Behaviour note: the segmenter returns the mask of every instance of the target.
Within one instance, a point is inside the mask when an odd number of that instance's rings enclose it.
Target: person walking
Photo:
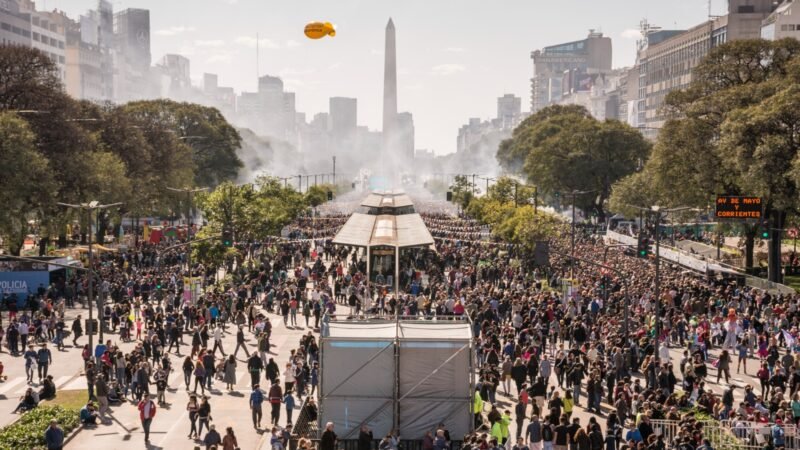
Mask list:
[[[203,440],[204,444],[208,450],[212,449],[216,449],[219,444],[221,444],[222,440],[219,434],[215,429],[215,425],[211,425],[206,435]]]
[[[214,341],[214,345],[212,350],[212,354],[216,354],[217,349],[220,350],[223,357],[227,355],[226,354],[222,345],[222,331],[220,326],[215,326],[213,334]]]
[[[269,401],[271,405],[271,423],[275,426],[279,426],[280,412],[280,407],[283,397],[283,393],[277,378],[273,383],[269,390],[268,397]]]
[[[236,438],[232,427],[226,427],[226,434],[222,441],[223,450],[236,450],[238,447],[238,443]]]
[[[34,349],[33,345],[30,345],[23,355],[25,362],[25,366],[27,378],[27,382],[30,384],[33,383],[33,376],[35,371],[35,367],[37,363],[38,355]]]
[[[254,352],[247,361],[247,367],[251,377],[251,388],[258,384],[261,370],[263,369],[263,364],[262,360],[258,354]]]
[[[109,403],[108,399],[109,389],[108,384],[106,383],[104,374],[98,374],[97,379],[96,385],[95,387],[98,404],[98,411],[101,421],[105,421],[105,416],[109,409]]]
[[[73,347],[76,348],[78,347],[77,341],[83,334],[83,329],[81,323],[81,315],[78,315],[76,319],[72,322],[71,328],[73,336],[72,343],[73,341]]]
[[[235,389],[236,379],[236,366],[237,364],[234,356],[231,354],[225,362],[223,379],[229,392]]]
[[[199,405],[195,394],[191,394],[189,400],[187,404],[186,409],[188,413],[191,426],[190,431],[188,438],[198,438],[197,425]]]
[[[260,384],[255,384],[251,393],[249,403],[252,415],[253,424],[255,429],[260,429],[263,412],[262,405],[265,399],[264,393],[260,388]]]
[[[322,435],[320,443],[320,450],[335,450],[337,446],[337,436],[334,430],[334,426],[333,422],[327,422],[325,430]]]
[[[239,325],[236,337],[237,343],[235,350],[233,354],[234,358],[238,353],[239,349],[242,348],[249,359],[250,354],[247,348],[244,335],[243,326]]]
[[[209,429],[209,423],[211,415],[211,408],[207,397],[204,396],[198,409],[198,419],[199,423],[197,436],[201,436],[202,432],[205,424],[206,429]]]
[[[39,382],[41,383],[43,379],[47,377],[49,365],[52,364],[52,356],[51,351],[47,348],[47,344],[43,343],[37,353],[38,370],[38,374]]]
[[[287,417],[287,424],[290,425],[292,424],[293,409],[295,408],[295,401],[293,397],[290,392],[286,392],[283,399],[283,402],[285,406]]]
[[[51,419],[50,424],[46,431],[45,430],[44,436],[47,447],[48,450],[62,450],[64,443],[64,434],[63,430],[59,427],[57,419]]]
[[[145,436],[145,443],[149,443],[150,428],[152,421],[156,414],[156,404],[150,398],[149,393],[144,393],[143,399],[138,403],[138,407],[140,414],[140,418]]]

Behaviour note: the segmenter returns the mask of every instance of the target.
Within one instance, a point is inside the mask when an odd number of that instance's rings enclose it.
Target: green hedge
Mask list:
[[[4,449],[21,448],[36,450],[46,448],[44,434],[52,419],[57,419],[66,436],[79,425],[79,410],[67,409],[60,406],[40,406],[22,415],[18,421],[0,429],[0,448]]]

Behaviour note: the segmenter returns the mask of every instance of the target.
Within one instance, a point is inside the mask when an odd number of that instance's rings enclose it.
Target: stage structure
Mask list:
[[[339,440],[350,441],[358,439],[361,424],[368,424],[377,440],[394,429],[398,429],[402,440],[421,441],[426,431],[433,431],[439,423],[445,423],[451,434],[457,439],[471,431],[473,424],[471,408],[474,391],[471,324],[468,318],[431,320],[397,316],[345,320],[330,319],[325,322],[320,340],[321,371],[319,397],[319,430],[324,430],[324,423],[334,422]]]
[[[365,249],[367,261],[367,287],[374,286],[384,287],[396,293],[399,289],[401,266],[401,259],[414,249],[434,248],[434,240],[419,214],[415,213],[414,207],[410,198],[402,192],[389,191],[387,192],[376,192],[367,196],[361,205],[361,212],[354,213],[348,220],[333,239],[333,244],[357,247]],[[364,305],[366,309],[371,305]]]

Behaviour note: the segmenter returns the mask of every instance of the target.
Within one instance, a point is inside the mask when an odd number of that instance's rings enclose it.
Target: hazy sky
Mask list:
[[[315,113],[327,111],[329,96],[358,97],[358,123],[377,130],[381,127],[384,26],[391,16],[397,28],[398,86],[398,110],[413,112],[416,134],[416,148],[434,149],[439,155],[455,151],[457,129],[471,117],[490,118],[496,116],[496,98],[507,92],[522,97],[523,110],[529,110],[532,67],[530,52],[544,46],[585,38],[589,29],[597,29],[613,39],[614,67],[632,65],[640,19],[665,28],[686,28],[707,19],[708,0],[281,0],[113,0],[115,11],[131,7],[150,9],[152,37],[151,48],[154,63],[166,53],[179,53],[191,59],[192,79],[199,85],[204,72],[218,73],[220,86],[232,86],[238,91],[256,89],[256,32],[261,37],[260,73],[282,76],[288,90],[296,92],[297,110],[311,118]],[[40,9],[63,9],[73,18],[96,6],[96,0],[36,0]],[[315,20],[328,21],[337,25],[337,36],[316,41],[307,39],[302,32],[306,23]],[[713,13],[721,13],[728,3],[724,0],[713,0]]]

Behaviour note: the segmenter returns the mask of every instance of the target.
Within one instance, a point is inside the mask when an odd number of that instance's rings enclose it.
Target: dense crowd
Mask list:
[[[437,249],[404,252],[399,292],[393,292],[393,282],[367,284],[364,256],[358,249],[333,246],[329,238],[241,244],[246,259],[239,259],[222,282],[216,269],[197,264],[187,267],[185,254],[147,243],[97,257],[95,269],[101,274],[97,292],[105,301],[104,318],[110,334],[135,345],[125,352],[110,339],[82,352],[91,402],[81,411],[81,420],[88,425],[106,421],[110,405],[129,402],[138,406],[146,440],[157,407],[167,403],[169,371],[181,371],[189,413],[188,436],[212,447],[233,448],[236,438],[232,429],[218,434],[212,421],[212,406],[206,393],[215,385],[234,390],[237,371],[246,370],[251,375],[249,402],[254,428],[262,428],[263,403],[269,404],[273,448],[287,448],[295,411],[303,405],[306,417],[316,417],[315,397],[319,381],[318,343],[314,334],[327,313],[335,316],[348,306],[350,316],[365,313],[423,316],[470,315],[473,327],[477,382],[472,410],[476,432],[464,438],[462,445],[469,448],[562,449],[709,449],[702,418],[719,420],[746,438],[753,422],[769,427],[769,440],[780,449],[788,427],[800,421],[800,371],[797,297],[769,294],[724,280],[706,279],[667,264],[661,267],[661,314],[656,318],[653,264],[610,248],[607,264],[620,273],[581,261],[597,261],[606,249],[601,237],[578,231],[575,264],[556,254],[570,252],[568,230],[551,243],[554,252],[549,267],[538,267],[521,248],[499,242],[471,239],[485,231],[472,219],[433,212],[422,215],[437,237]],[[20,402],[20,410],[34,408],[41,397],[55,395],[55,388],[47,385],[51,355],[46,342],[63,349],[68,336],[77,347],[84,334],[81,317],[67,325],[63,313],[86,295],[85,278],[58,281],[36,293],[28,311],[9,313],[9,322],[1,334],[11,354],[24,359],[30,381],[36,375],[42,380],[41,391],[30,390]],[[310,329],[290,354],[281,359],[271,353],[275,321]],[[451,444],[448,431],[432,424],[430,436],[422,438],[425,448],[447,449]],[[736,371],[756,375],[760,385],[739,389],[728,383],[735,359]],[[189,274],[202,279],[203,292],[194,300],[182,285]],[[664,419],[674,421],[677,430],[669,443],[657,430]],[[236,349],[223,349],[222,336],[236,333]],[[577,408],[589,413],[589,423],[580,423]],[[655,345],[655,323],[660,322],[659,351]],[[292,225],[298,230],[308,229],[307,218]],[[333,216],[329,221],[340,225],[345,218]],[[383,446],[397,449],[389,436]],[[623,312],[627,303],[629,309],[627,329]],[[288,420],[281,428],[281,411]]]

